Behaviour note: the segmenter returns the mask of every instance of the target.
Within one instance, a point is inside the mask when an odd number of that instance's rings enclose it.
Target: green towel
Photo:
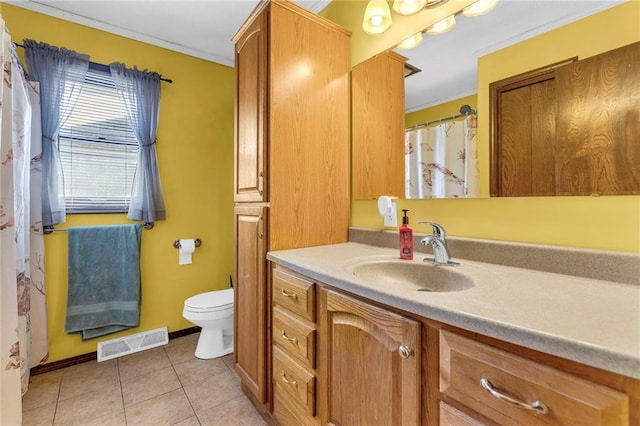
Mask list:
[[[90,339],[134,327],[139,326],[140,302],[140,264],[139,260],[141,235],[141,225],[117,225],[74,227],[68,229],[68,292],[65,331],[69,333],[82,333],[82,340]]]

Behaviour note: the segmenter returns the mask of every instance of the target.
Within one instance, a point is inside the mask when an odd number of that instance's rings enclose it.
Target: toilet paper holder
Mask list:
[[[180,240],[175,240],[173,243],[173,247],[177,249],[181,249]],[[201,245],[201,240],[198,238],[197,237],[194,241],[195,248],[196,247],[200,247]]]

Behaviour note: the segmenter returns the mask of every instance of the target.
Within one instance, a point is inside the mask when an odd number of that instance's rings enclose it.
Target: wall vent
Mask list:
[[[168,344],[168,334],[167,327],[160,328],[98,343],[97,348],[97,361],[99,362],[138,352]]]

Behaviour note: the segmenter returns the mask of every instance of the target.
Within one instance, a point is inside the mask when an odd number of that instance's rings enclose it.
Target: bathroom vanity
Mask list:
[[[396,250],[351,242],[326,246],[270,252],[273,303],[273,415],[279,424],[400,424],[404,425],[551,424],[628,425],[640,422],[640,285],[601,280],[460,259],[461,266],[453,268],[423,264],[420,252],[413,261],[399,261]]]

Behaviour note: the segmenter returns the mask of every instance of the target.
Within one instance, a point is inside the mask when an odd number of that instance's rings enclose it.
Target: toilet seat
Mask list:
[[[185,309],[192,312],[211,312],[233,308],[234,296],[233,289],[226,289],[198,294],[185,300],[184,305]]]

